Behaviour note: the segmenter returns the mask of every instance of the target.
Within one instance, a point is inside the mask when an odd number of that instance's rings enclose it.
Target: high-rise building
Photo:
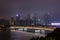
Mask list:
[[[50,25],[51,23],[51,17],[50,13],[45,13],[44,18],[43,16],[44,20],[44,24],[46,25]]]
[[[16,25],[20,25],[20,15],[18,14],[16,14],[16,16],[14,24]]]
[[[31,25],[35,25],[39,24],[40,20],[41,19],[37,19],[39,18],[34,14],[28,14],[27,17],[27,23]]]
[[[19,21],[20,19],[20,15],[18,14],[16,14],[16,21]]]
[[[32,23],[31,14],[27,14],[26,25],[31,25]]]
[[[35,14],[31,14],[30,17],[31,20],[33,21],[32,24],[35,25],[37,24],[37,16]]]
[[[36,21],[38,22],[35,23],[40,24],[41,24],[41,19],[39,17]]]
[[[14,25],[14,18],[13,15],[10,19],[10,25]]]

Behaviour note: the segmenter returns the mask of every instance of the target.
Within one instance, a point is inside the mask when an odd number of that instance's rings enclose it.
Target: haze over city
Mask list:
[[[8,18],[12,16],[16,16],[14,15],[18,14],[25,16],[27,16],[25,15],[32,13],[30,14],[34,13],[32,14],[37,14],[37,16],[41,18],[44,14],[49,12],[50,14],[54,16],[55,20],[55,21],[59,21],[60,19],[59,20],[60,14],[60,0],[0,0],[0,17]],[[20,12],[21,13],[19,13],[19,12]]]

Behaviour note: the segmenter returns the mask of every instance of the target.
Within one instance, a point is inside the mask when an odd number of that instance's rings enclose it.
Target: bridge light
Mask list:
[[[19,16],[17,13],[16,16]]]

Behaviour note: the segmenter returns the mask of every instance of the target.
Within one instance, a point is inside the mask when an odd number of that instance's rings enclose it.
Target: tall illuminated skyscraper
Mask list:
[[[13,24],[17,25],[20,25],[20,15],[18,14],[16,14],[15,23]]]
[[[16,21],[19,21],[20,19],[20,15],[18,14],[16,14]]]

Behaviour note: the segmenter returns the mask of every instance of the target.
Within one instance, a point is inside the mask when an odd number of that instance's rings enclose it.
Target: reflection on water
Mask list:
[[[10,36],[10,30],[2,29],[0,32],[0,40],[10,40],[11,39]]]
[[[25,36],[24,36],[26,33],[23,33],[21,34],[21,33],[17,33],[15,29],[15,32],[11,32],[11,31],[4,28],[4,29],[2,29],[0,30],[0,40],[20,40],[23,39],[23,40],[26,40],[24,39],[25,38]],[[25,32],[31,32],[34,33],[35,35],[37,35],[37,36],[45,36],[45,33],[49,33],[50,31],[45,31],[45,32],[44,31],[40,31],[40,30],[33,30],[33,29],[28,29],[26,30],[24,29]],[[28,35],[29,37],[26,37],[26,38],[29,38],[30,36],[28,33],[26,36]],[[20,29],[19,30],[20,31]],[[12,34],[11,34],[12,33]],[[21,35],[21,36],[20,35]]]

